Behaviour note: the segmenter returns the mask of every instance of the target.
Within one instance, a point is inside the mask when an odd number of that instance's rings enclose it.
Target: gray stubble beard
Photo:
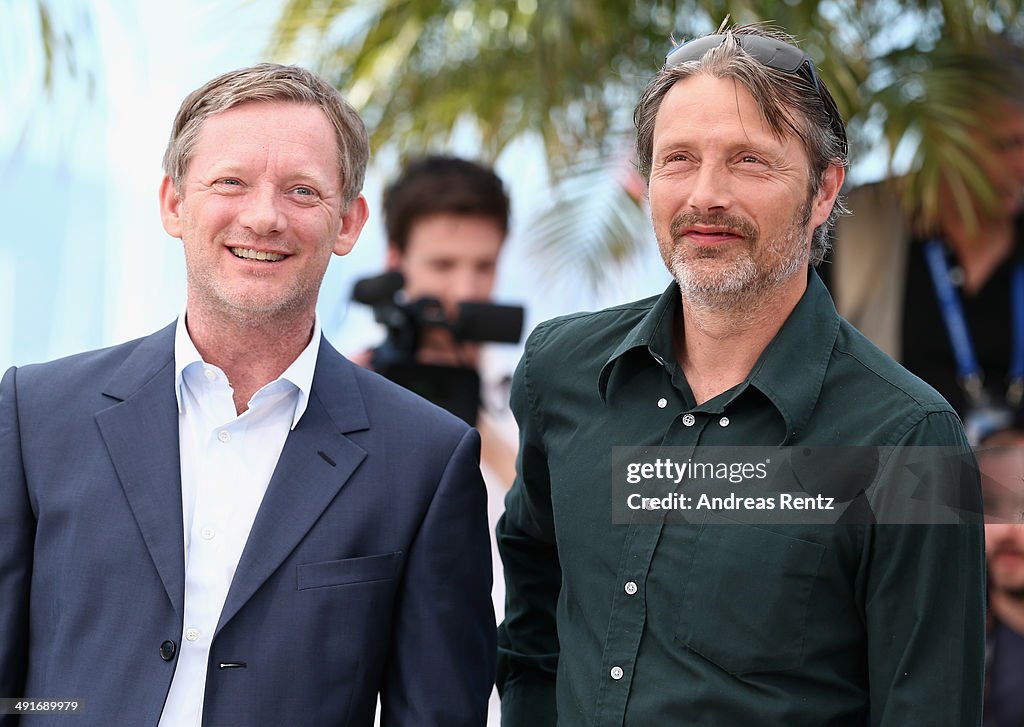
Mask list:
[[[810,254],[808,231],[811,203],[809,198],[781,238],[776,239],[773,248],[783,252],[774,266],[766,270],[760,270],[753,254],[761,242],[756,228],[747,219],[731,215],[699,215],[692,212],[677,216],[672,222],[669,241],[657,240],[663,260],[679,286],[683,298],[696,307],[709,310],[741,310],[750,308],[772,291],[806,268]],[[698,222],[728,227],[736,231],[742,238],[745,253],[725,270],[715,271],[712,277],[694,265],[694,259],[687,260],[683,258],[681,246],[676,241],[679,231]],[[708,250],[697,258],[708,260],[719,257],[719,250]]]

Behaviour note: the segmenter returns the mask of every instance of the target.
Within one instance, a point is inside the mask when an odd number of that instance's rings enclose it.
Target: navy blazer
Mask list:
[[[379,691],[383,725],[454,727],[485,724],[496,653],[485,489],[478,468],[479,435],[454,416],[347,360],[322,340],[306,412],[287,439],[235,573],[212,644],[205,692],[204,725],[371,725]],[[8,370],[0,385],[0,696],[82,700],[77,716],[24,718],[22,724],[157,725],[170,684],[183,625],[184,575],[183,533],[172,325],[147,338],[53,362]],[[15,718],[0,716],[0,725],[15,724]]]

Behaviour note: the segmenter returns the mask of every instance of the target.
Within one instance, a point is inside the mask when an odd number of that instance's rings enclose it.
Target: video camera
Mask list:
[[[423,332],[432,326],[448,330],[457,342],[492,342],[517,343],[521,337],[524,314],[523,307],[466,301],[458,304],[458,311],[454,320],[448,319],[441,302],[434,298],[423,298],[408,302],[400,299],[399,292],[405,284],[401,272],[393,271],[355,281],[352,300],[373,307],[376,320],[387,328],[387,337],[384,343],[373,351],[371,361],[373,370],[455,414],[471,425],[475,425],[481,402],[480,378],[476,368],[461,366],[443,366],[419,363],[416,358]]]

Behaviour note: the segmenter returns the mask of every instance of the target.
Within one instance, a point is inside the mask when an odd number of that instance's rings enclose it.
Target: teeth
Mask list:
[[[254,250],[243,248],[234,247],[229,249],[236,256],[244,259],[276,262],[284,259],[286,256],[282,254]]]

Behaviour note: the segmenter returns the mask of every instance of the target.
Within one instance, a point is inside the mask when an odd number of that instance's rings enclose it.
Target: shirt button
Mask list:
[[[633,595],[637,593],[638,587],[636,583],[631,581],[625,583],[624,588],[625,592],[629,595]]]
[[[663,409],[666,408],[668,403],[666,398],[660,398],[657,403],[658,407]]]
[[[730,421],[728,417],[723,416],[719,421],[720,426],[725,427],[727,427],[730,423]]]
[[[224,443],[228,443],[231,439],[231,434],[226,430],[222,430],[217,435],[220,442]]]
[[[208,368],[204,369],[204,374],[207,380],[212,381],[216,380],[217,376],[216,372],[213,369]]]
[[[206,527],[201,530],[201,535],[203,539],[209,540],[214,538],[216,533],[215,529],[208,527]]]
[[[682,418],[682,422],[684,426],[689,427],[693,426],[696,420],[693,414],[687,413]]]
[[[623,677],[624,673],[621,667],[617,666],[613,666],[610,671],[610,675],[613,680],[619,680]]]
[[[200,631],[195,628],[190,628],[185,631],[185,637],[187,641],[193,642],[199,639],[200,635]]]

